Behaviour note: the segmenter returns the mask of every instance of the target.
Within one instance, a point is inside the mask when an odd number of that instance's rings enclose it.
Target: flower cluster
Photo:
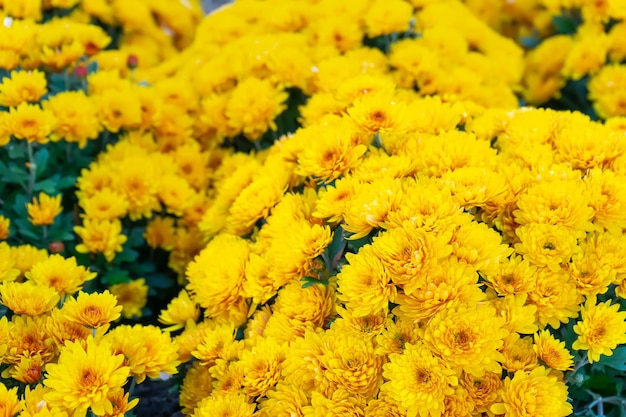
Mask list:
[[[116,296],[107,291],[89,294],[82,291],[87,282],[95,278],[97,274],[77,264],[75,258],[68,258],[26,245],[11,247],[2,241],[0,249],[4,263],[0,272],[0,304],[10,312],[0,319],[0,363],[4,383],[14,385],[19,382],[28,386],[18,399],[17,387],[9,391],[3,384],[0,388],[0,402],[6,415],[11,416],[18,412],[23,416],[48,415],[86,415],[87,411],[99,416],[120,416],[135,406],[139,399],[129,399],[128,379],[132,378],[132,385],[143,382],[146,377],[158,377],[162,372],[172,374],[177,372],[178,348],[168,335],[155,326],[119,325],[110,331],[111,324],[120,318],[123,306],[118,304]]]
[[[180,372],[180,405],[185,415],[280,416],[535,416],[537,411],[557,417],[605,406],[605,398],[592,392],[614,390],[605,407],[621,404],[621,388],[603,386],[582,374],[622,368],[626,342],[626,236],[626,124],[621,116],[619,35],[623,17],[614,2],[531,1],[490,8],[492,1],[357,0],[353,1],[240,0],[200,20],[197,3],[161,1],[19,1],[1,6],[11,46],[0,58],[6,74],[0,85],[0,148],[9,160],[0,227],[0,273],[0,366],[21,390],[0,386],[0,402],[9,413],[121,416],[136,405],[131,388],[147,379]],[[587,83],[595,114],[519,105],[545,102],[579,78]],[[152,309],[161,313],[151,319],[165,328],[133,322]],[[550,28],[578,21],[573,37]],[[75,161],[76,170],[56,174],[54,168]],[[545,39],[533,49],[524,43],[535,37]],[[572,19],[551,21],[560,12]],[[615,65],[603,66],[608,55]]]

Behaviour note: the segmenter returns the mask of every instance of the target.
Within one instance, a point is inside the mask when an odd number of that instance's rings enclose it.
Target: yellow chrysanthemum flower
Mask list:
[[[557,340],[548,330],[544,330],[534,334],[534,344],[533,348],[537,354],[540,361],[548,367],[561,371],[571,370],[573,366],[573,357],[565,346],[565,342]]]
[[[504,357],[501,362],[503,368],[508,372],[513,373],[520,370],[529,371],[539,366],[537,355],[534,350],[532,338],[528,336],[521,337],[516,333],[511,333],[504,339],[504,343],[500,351]]]
[[[23,103],[16,107],[12,107],[10,111],[9,116],[5,121],[9,132],[18,139],[23,139],[29,142],[35,142],[44,144],[49,142],[49,136],[56,124],[56,119],[51,111],[44,110],[38,105],[34,105]]]
[[[46,316],[36,316],[32,317],[26,316],[14,315],[9,325],[7,349],[3,358],[3,363],[18,364],[25,357],[33,357],[39,354],[44,362],[50,362],[55,356],[58,353],[52,337],[47,332],[45,326],[46,320]]]
[[[303,415],[309,417],[336,417],[359,416],[364,416],[364,409],[366,405],[366,401],[365,397],[350,394],[350,393],[340,389],[335,391],[329,395],[322,394],[317,391],[311,392],[311,405],[303,406]]]
[[[115,258],[116,254],[123,251],[122,245],[126,242],[127,238],[122,232],[121,220],[117,219],[111,221],[105,220],[92,220],[86,217],[83,226],[74,226],[75,233],[82,239],[82,243],[75,246],[78,253],[102,253],[109,263]]]
[[[96,342],[91,336],[84,344],[77,342],[68,342],[60,353],[58,363],[47,364],[47,375],[43,383],[52,390],[43,397],[49,404],[67,407],[85,413],[89,408],[95,414],[100,416],[113,413],[113,405],[108,395],[120,388],[125,384],[129,374],[129,367],[123,366],[124,356],[113,353],[109,344],[103,341]]]
[[[546,268],[539,268],[537,272],[535,289],[528,293],[528,302],[537,307],[537,320],[540,326],[550,325],[553,328],[559,328],[562,323],[567,323],[569,319],[577,317],[583,297],[576,288],[576,284],[566,270],[552,271]]]
[[[39,285],[31,281],[27,281],[22,283],[16,282],[6,282],[0,285],[0,302],[16,314],[23,314],[31,316],[37,316],[49,311],[56,306],[59,300],[59,295],[55,289],[44,285]]]
[[[452,248],[448,243],[451,237],[451,233],[436,234],[420,228],[415,228],[408,226],[392,229],[376,237],[372,245],[371,256],[376,256],[388,271],[393,282],[404,290],[404,293],[410,295],[426,282],[431,276],[436,274],[442,260],[451,254]]]
[[[255,404],[249,403],[246,396],[242,394],[235,393],[231,394],[218,396],[214,395],[205,398],[199,402],[193,414],[193,417],[208,417],[216,415],[227,415],[233,417],[249,417],[253,416],[255,408]]]
[[[213,382],[209,369],[196,361],[192,363],[183,380],[180,390],[179,402],[185,415],[192,415],[199,402],[203,399],[209,397],[213,388],[212,382]]]
[[[32,71],[12,71],[10,77],[3,77],[0,87],[0,105],[7,107],[15,107],[25,102],[37,102],[41,97],[47,93],[45,74],[37,69]]]
[[[27,203],[26,206],[29,217],[29,221],[34,225],[39,226],[49,225],[53,224],[56,217],[62,212],[61,199],[62,196],[60,194],[54,197],[52,197],[41,191],[38,198],[33,198],[33,203]]]
[[[514,244],[516,252],[520,254],[537,266],[545,266],[554,271],[558,271],[561,267],[561,264],[567,263],[578,248],[576,235],[569,229],[561,225],[554,225],[538,223],[529,223],[516,229],[516,234],[522,242]]]
[[[360,248],[359,254],[347,254],[346,258],[349,264],[344,266],[337,278],[338,291],[340,295],[338,297],[354,315],[362,316],[381,311],[387,311],[389,302],[395,302],[397,293],[396,285],[391,280],[393,276],[381,260],[377,257],[377,253],[370,244]]]
[[[240,362],[244,373],[243,388],[243,392],[251,397],[263,396],[277,383],[281,376],[280,367],[286,356],[286,345],[281,345],[275,340],[271,338],[257,338],[254,345],[248,348],[241,353],[241,358]]]
[[[169,251],[173,249],[176,241],[176,231],[173,218],[157,216],[151,219],[148,223],[145,230],[144,236],[148,245],[153,248],[161,248]]]
[[[85,212],[82,216],[95,220],[114,220],[119,218],[123,218],[126,214],[128,209],[128,202],[122,195],[108,188],[104,188],[95,192],[88,196],[79,193],[79,204]]]
[[[295,386],[279,381],[275,387],[269,390],[263,398],[258,401],[258,411],[259,417],[268,417],[286,415],[304,416],[303,407],[309,405],[309,401],[305,392]]]
[[[15,259],[10,255],[13,255],[13,247],[11,247],[5,242],[0,242],[0,282],[7,282],[16,280],[21,275],[19,270],[15,264]]]
[[[601,355],[611,356],[615,348],[619,345],[626,343],[626,311],[619,311],[620,307],[619,303],[613,304],[609,301],[596,304],[596,297],[589,297],[581,311],[581,319],[573,328],[578,337],[572,346],[573,349],[582,350],[587,350],[590,363],[599,361]]]
[[[380,93],[378,94],[374,93],[363,96],[355,101],[352,107],[347,110],[348,115],[354,122],[358,129],[371,135],[378,133],[391,134],[397,134],[405,132],[408,128],[406,120],[407,107],[404,103],[395,101],[393,97],[387,94]]]
[[[86,340],[88,336],[92,334],[91,330],[79,323],[72,321],[63,313],[61,309],[54,309],[48,317],[45,324],[46,331],[52,338],[57,348],[61,348],[67,341],[73,342]]]
[[[424,343],[445,361],[455,370],[462,370],[473,375],[480,376],[486,371],[497,372],[501,370],[500,363],[502,356],[499,351],[503,344],[503,340],[509,333],[504,327],[504,318],[497,316],[495,308],[486,302],[476,306],[460,303],[441,311],[431,319],[425,329]]]
[[[158,318],[159,322],[168,326],[170,326],[164,330],[174,331],[183,328],[187,323],[190,320],[194,322],[198,319],[200,312],[198,306],[194,300],[192,300],[188,292],[184,289],[180,291],[177,297],[173,298],[168,305],[167,309],[161,310],[160,314]]]
[[[111,132],[116,133],[122,129],[137,127],[142,122],[141,103],[137,95],[134,90],[130,89],[119,90],[109,89],[102,92],[96,96],[96,102],[99,120],[106,129]]]
[[[530,417],[535,416],[537,412],[556,417],[566,417],[572,412],[572,405],[567,401],[568,393],[566,385],[554,376],[550,376],[550,370],[540,366],[530,372],[518,371],[512,377],[506,377],[502,394],[502,401],[490,406],[490,412],[497,414],[501,414],[512,417]]]
[[[33,281],[39,285],[44,285],[53,288],[60,294],[73,294],[79,290],[85,282],[96,278],[96,273],[90,271],[84,267],[77,264],[76,257],[66,258],[58,254],[54,254],[34,264],[30,270],[25,273],[26,278]]]
[[[178,373],[176,368],[180,363],[178,356],[178,348],[167,333],[162,332],[157,326],[130,325],[122,325],[116,327],[104,336],[110,343],[113,351],[123,354],[125,360],[124,364],[130,368],[130,376],[135,377],[138,384],[143,382],[146,377],[157,378],[163,373],[172,374]]]
[[[537,268],[531,265],[529,261],[518,255],[513,255],[499,264],[497,273],[487,275],[486,279],[491,287],[501,296],[517,294],[523,294],[528,292],[535,288],[535,273]]]
[[[117,304],[117,298],[107,290],[101,293],[94,293],[88,294],[81,291],[76,298],[71,297],[66,300],[61,310],[65,316],[72,321],[94,329],[107,325],[111,322],[119,318],[121,314],[122,306]]]
[[[112,405],[112,413],[105,413],[103,417],[120,417],[126,415],[126,413],[135,407],[139,402],[139,398],[135,398],[129,401],[129,397],[130,393],[126,392],[123,388],[119,388],[110,391],[107,397]]]
[[[147,286],[144,278],[140,278],[126,283],[122,283],[111,286],[109,289],[112,294],[117,297],[118,304],[122,306],[122,316],[128,319],[142,316],[142,309],[146,305],[149,287]]]
[[[272,85],[270,81],[252,77],[248,77],[238,83],[231,95],[225,109],[225,114],[228,119],[228,125],[237,131],[242,132],[245,136],[251,140],[257,140],[268,130],[277,131],[277,126],[274,120],[287,107],[283,103],[288,99],[288,94],[283,90]]]
[[[19,362],[8,369],[8,371],[12,378],[29,385],[37,384],[42,379],[45,363],[40,354],[31,355],[26,355],[20,358]]]
[[[7,389],[4,383],[0,382],[0,411],[2,411],[3,416],[12,417],[21,411],[23,407],[23,401],[19,400],[17,391],[19,387],[15,387],[11,389]]]
[[[444,396],[453,394],[458,381],[454,371],[447,367],[440,359],[436,358],[426,346],[419,342],[415,344],[406,344],[403,354],[389,354],[389,362],[384,365],[383,375],[387,381],[380,389],[402,407],[408,417],[438,417],[444,412]]]

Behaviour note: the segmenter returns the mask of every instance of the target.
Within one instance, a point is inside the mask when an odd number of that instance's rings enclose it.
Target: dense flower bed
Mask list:
[[[328,1],[240,0],[205,17],[195,1],[18,0],[2,2],[0,112],[0,240],[0,416],[133,416],[135,385],[173,374],[185,416],[516,416],[621,415],[626,399],[623,392],[626,351],[626,108],[621,95],[623,5],[618,1],[598,2],[529,0],[524,2],[385,0]]]

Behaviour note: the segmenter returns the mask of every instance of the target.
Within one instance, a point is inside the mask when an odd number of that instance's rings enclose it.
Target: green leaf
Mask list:
[[[328,283],[324,281],[322,281],[314,277],[309,276],[305,276],[299,281],[303,282],[302,287],[303,288],[307,288],[316,284],[327,285]]]
[[[145,276],[146,282],[150,287],[157,288],[165,289],[170,288],[174,285],[174,279],[171,278],[164,274],[158,273],[156,274],[152,274],[146,277]]]
[[[116,255],[115,258],[115,263],[130,262],[134,262],[138,258],[139,254],[136,250],[126,247],[125,247],[121,253]]]
[[[77,178],[72,176],[67,176],[60,179],[57,184],[57,189],[61,190],[72,187],[76,182]]]
[[[104,273],[101,278],[101,282],[105,285],[114,285],[122,283],[128,283],[131,279],[127,272],[123,270],[119,269],[113,269]]]
[[[578,24],[572,18],[564,16],[554,16],[552,23],[558,34],[575,34],[577,30]]]
[[[12,159],[23,159],[25,158],[27,154],[27,150],[25,145],[24,144],[23,146],[21,142],[18,144],[10,144],[7,146],[8,150],[9,156]]]
[[[25,183],[29,180],[29,175],[26,168],[22,168],[15,164],[11,164],[6,171],[3,172],[2,179],[4,182],[11,183]]]
[[[323,256],[328,270],[331,274],[335,273],[338,265],[345,251],[347,244],[347,242],[344,236],[344,231],[342,227],[338,226],[334,232],[333,235],[332,241],[326,249]]]
[[[607,366],[620,371],[626,371],[626,346],[621,346],[614,350],[612,356],[601,356],[599,364]]]
[[[53,241],[71,241],[75,239],[75,237],[73,233],[69,230],[60,229],[56,229],[49,232],[49,239]]]
[[[42,175],[46,170],[49,158],[49,151],[44,147],[37,151],[34,158],[37,172],[37,176]]]
[[[136,227],[136,228],[131,229],[130,233],[127,234],[127,242],[126,244],[130,247],[137,247],[143,245],[145,241],[144,236],[143,238],[144,233],[144,229],[140,227]]]
[[[32,190],[37,192],[42,191],[49,195],[54,195],[58,194],[58,174],[48,179],[35,183]]]

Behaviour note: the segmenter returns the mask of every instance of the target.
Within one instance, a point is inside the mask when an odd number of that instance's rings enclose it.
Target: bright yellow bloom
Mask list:
[[[453,394],[458,381],[454,371],[447,367],[444,362],[434,356],[428,348],[419,341],[415,344],[407,344],[403,353],[389,355],[390,362],[384,365],[383,375],[387,381],[380,389],[407,411],[407,417],[438,417],[444,410],[444,396]]]
[[[269,389],[276,385],[281,376],[280,367],[286,356],[286,345],[281,345],[275,340],[271,338],[256,338],[255,344],[241,353],[241,365],[244,371],[243,392],[252,397],[261,397],[265,395]]]
[[[216,317],[229,311],[241,298],[242,287],[245,276],[245,266],[250,250],[246,241],[236,236],[225,234],[220,234],[214,238],[198,256],[189,265],[186,272],[189,283],[187,288],[193,295],[198,304],[206,309],[205,315],[209,317]]]
[[[59,295],[55,289],[44,285],[38,285],[31,281],[27,281],[22,283],[14,282],[6,282],[0,285],[0,302],[16,314],[23,314],[31,316],[41,315],[55,307],[59,300]]]
[[[212,378],[208,368],[197,361],[191,363],[191,366],[186,373],[181,386],[180,387],[180,393],[179,402],[185,415],[192,415],[194,410],[202,399],[209,397],[213,388],[212,383]]]
[[[572,412],[572,406],[567,400],[568,395],[567,386],[554,376],[550,376],[550,370],[540,366],[536,368],[529,373],[521,370],[516,372],[512,378],[507,376],[504,382],[504,387],[502,393],[502,401],[491,406],[490,411],[496,414],[504,414],[508,417],[533,417],[539,413],[556,417],[566,417]]]
[[[578,248],[576,235],[569,229],[561,225],[554,225],[538,223],[530,223],[516,229],[516,234],[522,242],[514,244],[516,252],[520,254],[537,266],[545,266],[554,271],[558,271],[561,267],[561,264],[566,264]]]
[[[161,373],[174,374],[178,372],[176,368],[179,364],[177,344],[173,343],[168,333],[162,332],[157,326],[129,325],[121,325],[108,332],[103,338],[109,341],[114,352],[123,354],[125,359],[124,364],[130,368],[130,376],[136,377],[137,383],[143,382],[146,377],[158,378]]]
[[[537,354],[539,359],[548,367],[561,371],[571,370],[573,366],[573,357],[565,346],[565,342],[557,340],[548,330],[544,330],[534,334],[534,344],[533,348]]]
[[[48,143],[50,134],[54,128],[57,122],[52,112],[43,109],[38,105],[34,105],[23,103],[18,106],[10,109],[9,115],[5,122],[9,132],[18,139],[24,139],[30,142],[36,142],[42,144]]]
[[[203,366],[211,367],[215,365],[216,361],[232,354],[235,349],[234,346],[236,345],[235,336],[236,331],[233,325],[227,323],[215,325],[214,322],[206,322],[211,323],[212,327],[203,329],[201,333],[199,342],[191,352],[194,357],[198,359]]]
[[[523,294],[528,292],[535,288],[535,279],[536,267],[531,265],[529,261],[518,255],[512,256],[499,264],[499,269],[497,273],[487,275],[486,278],[492,288],[501,296],[516,294]]]
[[[123,218],[126,214],[128,209],[128,202],[122,195],[106,187],[105,189],[99,190],[88,196],[83,196],[79,193],[79,205],[83,208],[85,212],[82,216],[95,220],[114,220],[119,218]]]
[[[117,298],[107,290],[102,293],[94,293],[88,294],[81,291],[76,298],[72,297],[66,300],[61,310],[68,319],[75,322],[91,328],[96,328],[107,325],[120,317],[122,306],[117,304]]]
[[[129,402],[129,397],[130,393],[126,392],[123,388],[119,388],[110,391],[107,397],[111,404],[113,409],[111,413],[106,413],[102,416],[107,417],[123,417],[129,411],[135,407],[139,403],[139,398],[135,398]]]
[[[18,315],[14,315],[9,325],[7,349],[3,358],[3,363],[18,364],[25,357],[32,357],[39,355],[44,362],[51,362],[58,352],[54,343],[52,336],[48,334],[45,327],[46,321],[46,316],[37,316],[31,317]]]
[[[297,175],[310,176],[323,183],[328,183],[347,173],[359,165],[367,149],[364,144],[352,143],[350,128],[343,123],[312,127],[306,129],[306,137],[311,139],[311,144],[305,147],[298,157],[298,164]]]
[[[88,281],[96,277],[96,273],[90,271],[84,267],[78,265],[75,257],[67,258],[57,254],[54,254],[34,264],[30,270],[25,273],[26,278],[30,279],[39,285],[44,285],[53,288],[60,294],[73,294],[80,290],[85,281]]]
[[[142,316],[142,309],[146,305],[149,287],[147,286],[144,278],[140,278],[126,283],[122,283],[111,286],[109,289],[112,294],[117,297],[118,304],[122,306],[122,317],[129,319]]]
[[[56,124],[50,138],[53,142],[62,139],[68,142],[77,142],[80,148],[84,148],[89,139],[96,139],[101,129],[96,106],[93,99],[85,95],[84,91],[65,91],[57,94],[51,97],[42,103],[43,108],[53,113],[57,120]]]
[[[0,215],[0,240],[5,240],[9,237],[10,231],[10,218],[8,218],[2,215]]]
[[[252,403],[249,403],[245,395],[238,393],[231,393],[233,394],[221,395],[212,395],[199,402],[193,414],[194,417],[209,417],[217,415],[227,415],[231,417],[252,417],[256,406]]]
[[[366,403],[365,397],[353,395],[346,391],[339,389],[330,394],[326,395],[316,391],[311,392],[311,405],[303,406],[303,415],[309,417],[336,417],[363,416]]]
[[[86,218],[83,226],[74,226],[75,233],[84,241],[76,246],[77,253],[103,253],[106,259],[110,262],[114,259],[116,254],[123,251],[122,245],[126,242],[127,237],[121,233],[122,229],[121,221],[117,219],[112,221],[102,220],[93,220]]]
[[[32,224],[37,226],[50,225],[54,223],[54,219],[62,212],[61,199],[62,196],[60,194],[54,197],[52,197],[40,191],[39,198],[33,198],[33,202],[26,204],[27,211],[29,216],[29,220]]]
[[[170,217],[164,217],[158,216],[151,219],[148,223],[145,230],[144,237],[148,245],[153,248],[159,248],[170,251],[174,248],[176,237],[176,230],[174,224],[174,219]]]
[[[403,289],[405,294],[410,295],[419,287],[423,285],[430,277],[438,272],[439,265],[443,259],[450,255],[452,248],[448,243],[451,237],[451,233],[443,233],[439,235],[432,232],[427,232],[420,228],[418,229],[408,226],[390,230],[376,237],[372,245],[372,253],[379,258],[383,266],[389,271],[392,281]]]
[[[513,373],[519,370],[529,371],[539,366],[537,355],[534,350],[532,338],[528,336],[522,337],[516,333],[511,333],[504,339],[504,343],[500,351],[504,357],[501,362],[503,368],[508,372]]]
[[[573,343],[572,348],[579,350],[587,350],[590,363],[599,361],[601,355],[611,356],[615,348],[619,345],[626,343],[626,311],[619,311],[620,303],[613,304],[609,301],[597,304],[595,296],[588,298],[584,306],[581,310],[581,319],[573,328],[578,336],[577,340]]]
[[[489,304],[483,303],[476,306],[461,303],[441,311],[431,319],[426,327],[423,342],[445,361],[455,370],[462,370],[473,375],[480,376],[486,371],[497,372],[501,370],[499,362],[502,358],[499,350],[503,344],[503,340],[509,332],[503,328],[504,318],[497,316],[495,308]]]
[[[368,94],[356,100],[353,105],[347,110],[348,114],[358,128],[360,130],[372,135],[377,133],[396,134],[405,132],[408,128],[406,120],[407,109],[405,104],[401,102],[396,102],[393,97],[387,94],[379,93],[381,94]]]
[[[98,111],[98,116],[103,126],[111,132],[116,133],[121,129],[133,128],[140,124],[142,119],[141,104],[134,90],[130,89],[124,90],[108,90],[104,91],[98,95],[96,100]]]
[[[45,364],[40,354],[35,354],[33,355],[25,355],[21,357],[18,363],[9,368],[9,372],[12,378],[24,383],[32,385],[38,383],[42,378]]]
[[[109,344],[103,341],[96,342],[91,336],[84,344],[79,342],[68,342],[60,353],[58,363],[47,364],[47,376],[43,383],[52,390],[44,396],[45,400],[51,405],[63,406],[83,413],[89,409],[100,417],[106,413],[112,414],[113,405],[108,395],[125,384],[129,374],[129,367],[123,366],[124,356],[113,353]]]
[[[0,415],[8,417],[13,417],[22,410],[23,405],[23,401],[20,401],[17,394],[18,386],[8,390],[4,384],[0,382]]]
[[[225,114],[228,119],[228,125],[233,128],[242,133],[251,140],[257,140],[268,130],[277,131],[277,126],[275,122],[276,117],[286,109],[284,102],[288,99],[288,94],[280,88],[275,87],[267,80],[263,80],[252,77],[248,77],[238,83],[231,95],[225,110]]]
[[[409,29],[409,22],[413,17],[413,8],[408,2],[401,0],[394,0],[390,1],[384,0],[373,1],[373,4],[368,9],[365,15],[365,24],[367,28],[367,33],[369,37],[376,37],[382,35],[389,35],[394,32],[400,33],[405,32]]]
[[[173,298],[168,305],[167,309],[161,310],[160,314],[158,318],[159,322],[169,326],[169,327],[164,330],[174,331],[184,327],[190,319],[194,322],[198,319],[200,312],[197,304],[190,297],[188,292],[184,289],[180,291],[177,297]]]
[[[7,107],[15,107],[24,102],[37,102],[41,97],[47,93],[45,73],[37,70],[32,71],[12,71],[10,78],[4,77],[0,86],[0,105]]]
[[[304,391],[292,385],[279,381],[275,387],[269,390],[264,398],[258,400],[258,411],[259,417],[284,416],[303,416],[303,407],[309,404],[308,398]]]
[[[526,303],[528,298],[526,294],[508,295],[504,297],[496,297],[489,300],[496,309],[497,316],[505,318],[505,323],[503,327],[512,333],[531,334],[538,330],[536,319],[537,307],[530,303]]]
[[[381,311],[387,311],[389,302],[396,302],[397,289],[389,270],[378,257],[376,252],[370,244],[360,248],[359,254],[346,254],[346,259],[349,264],[344,266],[337,278],[339,298],[354,315],[362,316]]]
[[[537,306],[537,321],[542,327],[547,324],[556,329],[563,323],[567,323],[569,319],[577,317],[583,297],[578,291],[575,284],[567,271],[561,270],[555,272],[551,271],[546,268],[541,268],[537,270],[536,284],[536,288],[528,294],[528,302]]]
[[[86,340],[88,336],[92,334],[91,330],[79,323],[77,323],[71,320],[59,309],[53,309],[45,324],[47,333],[51,335],[57,348],[61,348],[67,341],[73,342]]]

